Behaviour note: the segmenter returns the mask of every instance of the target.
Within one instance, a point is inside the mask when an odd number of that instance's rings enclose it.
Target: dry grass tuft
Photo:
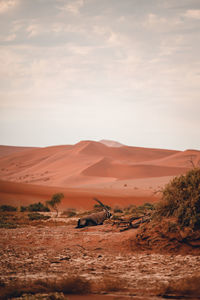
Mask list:
[[[59,280],[39,280],[30,282],[26,282],[24,283],[18,282],[7,284],[2,284],[0,287],[0,299],[3,299],[2,300],[14,297],[19,297],[24,294],[28,294],[47,293],[57,292],[67,294],[87,294],[91,292],[91,286],[89,281],[79,276],[74,276],[70,277],[66,277]]]
[[[123,279],[109,275],[106,275],[99,284],[101,291],[108,292],[113,292],[124,291],[126,288],[126,281]]]
[[[167,287],[162,295],[163,296],[167,297],[171,296],[178,297],[184,296],[185,297],[199,297],[200,295],[200,274],[196,274],[194,275],[189,277],[189,276],[175,281],[171,281]]]
[[[87,294],[91,292],[91,286],[89,281],[79,276],[72,276],[74,277],[70,277],[64,278],[56,282],[54,287],[54,283],[53,285],[53,289],[59,292],[63,292],[65,294]]]
[[[76,209],[70,209],[63,211],[61,215],[61,217],[65,217],[70,218],[76,216],[77,212],[76,214]]]

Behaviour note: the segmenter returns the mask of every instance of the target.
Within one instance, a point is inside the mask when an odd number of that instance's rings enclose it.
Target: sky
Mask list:
[[[82,140],[93,140],[110,139],[132,146],[183,150],[188,149],[200,149],[200,0],[50,0],[0,0],[0,145],[43,146],[74,144]]]

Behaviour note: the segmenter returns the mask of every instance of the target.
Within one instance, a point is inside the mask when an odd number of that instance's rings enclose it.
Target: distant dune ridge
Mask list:
[[[0,202],[7,201],[13,201],[17,202],[35,198],[44,200],[50,197],[51,191],[65,192],[66,198],[65,202],[72,206],[81,205],[81,197],[86,199],[82,201],[82,206],[89,207],[95,203],[89,204],[85,200],[97,195],[117,204],[131,203],[131,200],[138,199],[143,202],[152,201],[156,200],[152,190],[163,185],[172,177],[176,175],[182,174],[191,168],[191,159],[195,165],[200,159],[200,151],[194,150],[179,151],[171,150],[134,147],[126,146],[117,142],[111,141],[103,140],[99,142],[89,141],[82,141],[74,145],[66,145],[47,147],[43,148],[0,146]],[[71,195],[71,200],[67,200],[67,196]]]

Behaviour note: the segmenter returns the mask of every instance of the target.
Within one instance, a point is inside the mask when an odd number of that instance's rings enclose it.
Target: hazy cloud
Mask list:
[[[63,1],[63,4],[58,7],[61,11],[67,12],[72,14],[75,15],[79,15],[80,11],[80,9],[84,4],[84,0],[74,0],[72,1]]]
[[[200,9],[196,10],[192,9],[189,10],[188,9],[184,15],[185,17],[195,19],[200,20]]]
[[[5,13],[19,4],[19,0],[0,0],[0,14],[1,14]]]

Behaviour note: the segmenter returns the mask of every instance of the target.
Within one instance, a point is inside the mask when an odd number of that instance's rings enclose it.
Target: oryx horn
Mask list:
[[[97,198],[93,198],[93,200],[97,201],[108,213],[109,211],[105,205],[98,199]]]

